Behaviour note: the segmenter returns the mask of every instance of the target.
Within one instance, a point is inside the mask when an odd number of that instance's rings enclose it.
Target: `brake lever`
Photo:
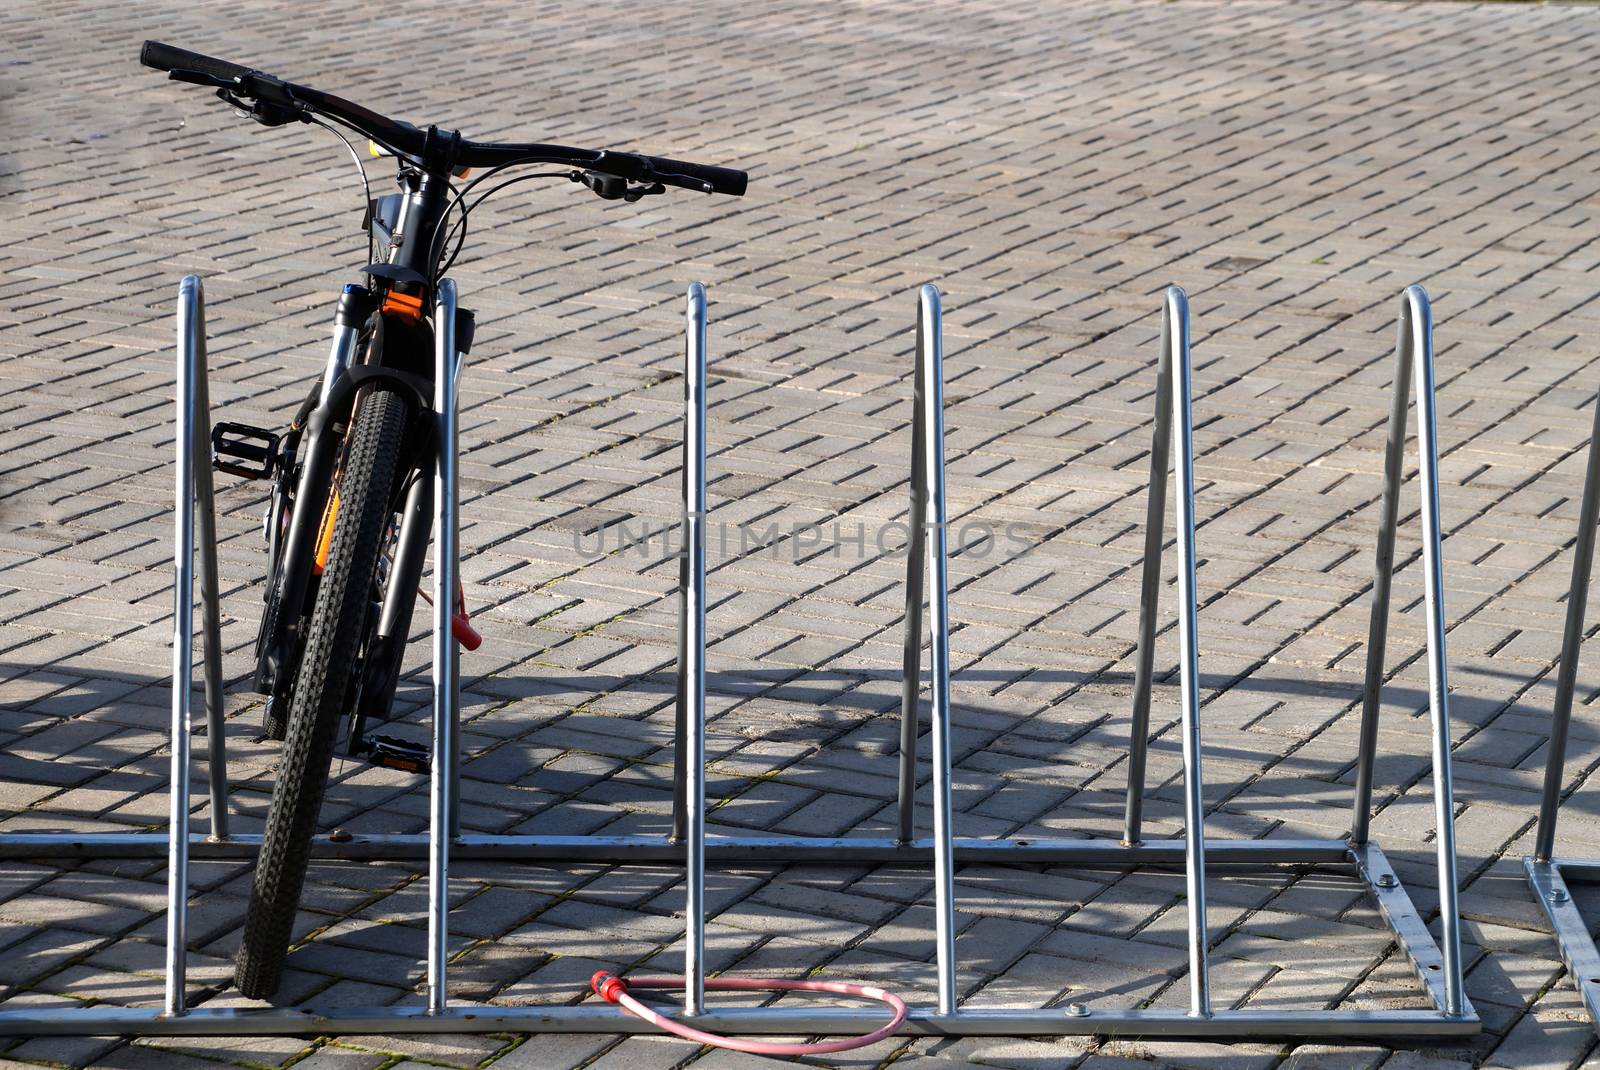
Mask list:
[[[217,90],[217,97],[234,108],[241,116],[251,118],[265,126],[274,127],[285,125],[292,122],[311,122],[308,109],[303,107],[293,108],[267,101],[258,96],[252,96],[248,99],[239,94],[249,92],[244,86],[229,82]]]
[[[648,185],[631,186],[623,193],[623,199],[630,203],[636,202],[644,196],[665,194],[666,187],[661,182],[655,182]]]
[[[704,180],[674,173],[663,173],[655,170],[651,158],[635,153],[615,153],[603,150],[599,155],[600,161],[619,157],[630,161],[635,165],[636,171],[631,177],[634,181],[651,184],[648,193],[664,193],[663,182],[668,182],[684,188],[708,194],[714,193],[715,189],[712,184]],[[637,196],[626,199],[636,200]]]
[[[268,126],[280,126],[296,120],[309,121],[304,110],[296,110],[262,100],[253,92],[248,77],[237,79],[227,79],[201,71],[183,68],[174,68],[169,71],[169,79],[192,84],[215,88],[217,97],[235,109],[237,113]]]
[[[572,171],[569,176],[572,181],[581,183],[602,199],[611,200],[622,200],[629,203],[636,202],[646,196],[665,193],[665,186],[659,182],[631,186],[627,180],[618,176],[592,171]]]
[[[692,187],[684,186],[684,188],[692,188],[696,191],[708,194],[714,193],[715,190],[711,183],[686,176],[668,173],[664,175],[658,173],[654,177],[674,180],[674,184],[694,183]]]
[[[237,89],[237,83],[233,80],[223,78],[195,70],[174,68],[169,71],[169,79],[193,84],[222,89]]]

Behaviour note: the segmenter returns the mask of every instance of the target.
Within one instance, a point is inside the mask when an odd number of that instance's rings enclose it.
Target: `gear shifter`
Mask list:
[[[647,185],[630,185],[626,179],[613,175],[592,171],[574,171],[571,175],[572,180],[583,184],[601,198],[608,200],[621,200],[632,203],[645,196],[665,193],[665,186],[658,182],[654,182]]]

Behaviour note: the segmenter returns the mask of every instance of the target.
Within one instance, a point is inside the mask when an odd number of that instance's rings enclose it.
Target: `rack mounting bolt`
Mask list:
[[[1385,872],[1377,877],[1376,886],[1383,889],[1392,889],[1398,886],[1398,881],[1394,874]]]
[[[1067,1016],[1078,1018],[1082,1018],[1090,1016],[1091,1012],[1087,1006],[1081,1003],[1074,1002],[1066,1005],[1065,1012]]]
[[[1567,893],[1560,887],[1551,887],[1547,894],[1546,898],[1551,902],[1556,903],[1563,903],[1568,901],[1569,897]]]

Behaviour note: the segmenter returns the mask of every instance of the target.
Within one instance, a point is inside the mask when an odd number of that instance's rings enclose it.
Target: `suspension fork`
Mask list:
[[[420,589],[428,544],[432,535],[434,482],[433,475],[437,442],[430,441],[410,466],[416,474],[408,492],[377,627],[363,665],[361,685],[352,714],[345,752],[353,757],[368,750],[365,732],[369,713],[385,719],[391,708],[400,673],[411,621]],[[472,344],[475,320],[472,311],[458,308],[455,325],[457,352],[454,373],[458,380],[464,359]],[[456,639],[474,650],[478,641],[463,614],[457,618]],[[425,405],[417,413],[432,416],[432,408]]]
[[[385,590],[376,632],[364,660],[361,685],[346,744],[346,752],[352,756],[364,751],[367,714],[385,715],[390,708],[397,683],[424,567],[427,548],[432,528],[433,494],[432,464],[420,464],[406,497],[394,555]]]
[[[284,542],[280,587],[276,594],[281,607],[276,635],[266,637],[257,671],[262,690],[272,693],[277,687],[279,674],[291,668],[288,663],[295,630],[301,626],[321,524],[346,426],[335,422],[349,419],[347,411],[334,415],[335,410],[326,403],[314,411],[307,425],[307,449],[288,530]]]
[[[304,625],[306,597],[314,570],[319,539],[337,463],[358,391],[367,384],[382,382],[409,395],[415,413],[429,412],[421,380],[405,373],[370,365],[356,365],[337,378],[326,400],[312,413],[306,427],[306,458],[285,543],[279,597],[282,601],[276,635],[266,637],[258,663],[258,679],[270,693],[282,672],[294,670],[290,663],[296,629]]]
[[[278,590],[267,593],[279,599],[277,634],[266,637],[258,653],[257,688],[269,694],[276,692],[280,674],[294,671],[289,662],[293,643],[292,632],[300,626],[316,550],[316,542],[331,486],[345,427],[337,421],[349,419],[348,399],[335,406],[328,404],[337,392],[345,400],[350,392],[338,389],[354,358],[360,327],[374,308],[372,296],[364,287],[345,285],[336,309],[332,343],[316,404],[305,420],[306,454],[296,491],[289,526],[281,547],[282,568],[273,549],[269,549],[269,577],[281,577]],[[269,535],[275,547],[277,516],[269,517]]]

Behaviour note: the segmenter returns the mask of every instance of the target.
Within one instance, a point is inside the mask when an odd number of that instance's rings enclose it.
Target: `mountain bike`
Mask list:
[[[432,530],[436,419],[433,410],[434,293],[463,248],[470,214],[483,200],[509,185],[533,179],[571,180],[605,199],[632,203],[669,187],[741,196],[748,181],[743,171],[633,153],[539,144],[474,142],[453,131],[394,120],[328,93],[237,64],[155,42],[145,42],[140,60],[179,81],[209,88],[242,115],[270,127],[299,122],[323,126],[343,140],[361,174],[368,255],[361,282],[345,284],[335,309],[332,345],[326,363],[284,433],[226,421],[211,430],[214,468],[271,485],[264,521],[268,577],[256,650],[254,689],[265,696],[264,734],[284,742],[236,967],[236,985],[245,996],[262,999],[277,991],[301,895],[320,807],[344,724],[343,751],[382,765],[419,772],[429,762],[425,748],[367,731],[368,719],[388,718]],[[362,158],[341,127],[368,140],[371,151],[396,162],[397,192],[373,198]],[[456,309],[457,366],[472,347],[473,315]],[[471,649],[478,642],[457,592],[455,640]],[[516,174],[469,198],[474,189],[511,167],[551,164],[561,170]]]

